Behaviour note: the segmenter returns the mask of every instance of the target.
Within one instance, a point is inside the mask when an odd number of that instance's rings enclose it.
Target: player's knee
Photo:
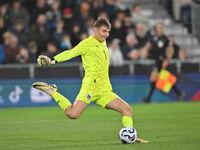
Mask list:
[[[73,119],[78,119],[80,115],[78,113],[66,112],[65,113],[65,114],[68,118]]]
[[[123,110],[123,115],[133,116],[132,115],[132,107],[129,105],[127,105]]]
[[[132,114],[132,110],[133,111],[131,106],[129,105],[128,104],[128,109],[126,110],[128,110],[130,114]]]

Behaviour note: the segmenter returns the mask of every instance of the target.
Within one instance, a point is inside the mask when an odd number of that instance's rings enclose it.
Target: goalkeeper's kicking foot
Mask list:
[[[149,141],[139,138],[137,138],[136,140],[136,144],[137,143],[145,144],[150,142]]]
[[[57,91],[57,86],[54,84],[48,84],[44,82],[36,82],[32,84],[32,88],[33,87],[46,93],[49,95],[53,94],[52,93]]]

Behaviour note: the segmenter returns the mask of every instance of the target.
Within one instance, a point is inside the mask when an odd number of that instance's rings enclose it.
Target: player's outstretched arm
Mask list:
[[[56,62],[56,60],[51,60],[48,56],[42,55],[40,55],[37,60],[37,65],[41,67],[44,66],[54,65]]]

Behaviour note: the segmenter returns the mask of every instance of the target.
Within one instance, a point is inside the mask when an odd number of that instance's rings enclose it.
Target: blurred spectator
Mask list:
[[[21,47],[19,53],[16,57],[16,61],[17,63],[22,64],[28,63],[29,59],[29,53],[27,48],[23,47]]]
[[[46,14],[47,10],[48,12],[48,7],[46,1],[47,0],[37,0],[36,5],[37,6],[33,6],[31,14],[31,24],[34,24],[37,20],[37,19],[40,14]]]
[[[65,8],[63,11],[63,17],[64,23],[64,27],[67,32],[70,32],[72,28],[74,21],[72,10],[71,8]]]
[[[23,5],[27,10],[29,14],[30,18],[30,24],[31,22],[32,17],[31,19],[32,12],[32,9],[35,7],[37,0],[21,0]]]
[[[93,0],[91,6],[92,17],[94,18],[98,18],[98,17],[101,11],[102,13],[103,9],[103,0]]]
[[[141,48],[143,48],[147,42],[149,37],[147,33],[147,28],[144,24],[140,23],[138,23],[136,24],[135,33],[138,43],[138,47]]]
[[[191,3],[192,5],[192,0],[171,0],[169,1],[164,1],[163,4],[164,6],[167,10],[170,16],[177,22],[182,22],[184,26],[188,29],[189,32],[191,32],[192,24],[191,25],[192,19],[192,10]],[[193,0],[194,2],[196,1],[194,0]]]
[[[91,9],[90,11],[91,7],[90,9],[90,3],[86,1],[82,1],[80,4],[78,15],[77,14],[75,20],[76,18],[76,23],[77,23],[81,26],[82,30],[86,30],[85,22],[90,18],[90,13]]]
[[[68,34],[63,34],[62,38],[59,43],[59,46],[60,50],[65,51],[63,50],[68,50],[72,48],[72,45],[70,37]]]
[[[117,39],[113,39],[110,44],[109,46],[110,56],[110,65],[113,66],[122,66],[124,62],[123,55],[121,51],[119,43],[120,41]]]
[[[3,36],[4,33],[6,32],[7,28],[5,24],[4,20],[1,16],[0,19],[0,45],[2,45],[4,41]]]
[[[46,27],[50,33],[54,30],[56,23],[56,21],[54,19],[53,14],[49,11],[45,14],[46,18]]]
[[[47,28],[46,27],[46,16],[44,14],[40,14],[37,19],[37,22],[32,26],[31,31],[31,40],[35,40],[36,41],[38,45],[39,53],[41,52],[45,52],[44,51],[46,48],[46,44],[49,38],[49,32]]]
[[[116,17],[115,18],[120,20],[123,21],[126,15],[124,11],[119,11],[119,9],[116,13]]]
[[[126,60],[137,60],[139,57],[139,51],[137,43],[138,43],[138,42],[134,34],[130,33],[132,34],[128,34],[126,37],[126,43],[123,45],[122,50],[123,55]]]
[[[174,15],[173,4],[174,6],[173,1],[175,0],[169,0],[167,1],[160,1],[160,4],[164,6],[164,7],[167,11],[170,16],[174,19]]]
[[[3,63],[5,58],[4,48],[1,44],[0,47],[0,64],[2,64]]]
[[[109,18],[111,21],[111,23],[114,17],[115,19],[115,15],[117,11],[117,10],[115,6],[115,1],[113,0],[105,0],[104,3],[104,9],[108,14]]]
[[[123,39],[125,38],[126,34],[123,27],[122,20],[121,20],[117,18],[113,20],[113,24],[112,28],[110,32],[110,36],[109,40],[116,39],[124,40]]]
[[[52,57],[58,54],[58,51],[56,43],[52,41],[48,41],[47,44],[47,56],[51,58],[54,58]]]
[[[135,25],[136,24],[133,24],[131,17],[132,16],[126,15],[123,17],[123,29],[125,33],[125,35],[129,34],[130,33],[134,33]],[[123,39],[125,39],[124,37]]]
[[[8,4],[6,3],[1,5],[0,6],[0,17],[3,18],[5,26],[8,27],[11,25],[11,20],[10,15],[8,11]]]
[[[60,4],[63,4],[60,6],[61,8],[62,11],[64,8],[71,8],[73,10],[77,9],[76,8],[76,4],[77,4],[79,0],[60,0]]]
[[[12,29],[10,30],[18,37],[18,41],[19,45],[26,46],[27,46],[27,43],[29,39],[28,35],[29,37],[29,33],[28,31],[25,27],[24,21],[20,19],[18,20],[16,20]]]
[[[191,0],[173,0],[172,2],[174,17],[175,21],[180,21],[181,19],[181,7],[186,4],[191,3]]]
[[[5,61],[3,62],[8,63],[16,63],[16,57],[19,53],[20,49],[19,51],[18,43],[18,39],[17,36],[16,36],[12,33],[8,31],[9,32],[5,32],[3,36],[4,40],[4,45],[5,57]]]
[[[192,26],[192,22],[191,24],[192,20],[192,11],[191,4],[189,3],[187,3],[181,7],[181,21],[182,21],[184,26],[189,30],[187,31],[191,32],[192,28],[191,30]]]
[[[31,63],[35,63],[37,59],[38,53],[38,47],[36,42],[35,41],[31,41],[31,43],[30,41],[28,45],[29,57],[29,62]]]
[[[65,34],[64,27],[64,21],[62,20],[58,20],[56,24],[56,27],[52,34],[52,39],[53,39],[58,43],[60,43],[64,34]]]
[[[123,11],[128,10],[130,5],[128,5],[129,3],[128,4],[124,1],[126,0],[115,0],[115,6],[118,10],[122,10]]]
[[[35,55],[38,55],[46,52],[49,39],[50,40],[54,40],[58,49],[63,50],[69,49],[79,43],[81,39],[88,37],[88,35],[92,34],[93,23],[95,19],[99,16],[103,16],[110,19],[112,23],[112,27],[108,41],[109,42],[117,38],[120,42],[120,45],[123,51],[122,52],[126,60],[127,59],[136,60],[143,57],[141,52],[139,48],[143,46],[146,40],[145,30],[146,26],[146,22],[148,25],[148,20],[142,16],[140,5],[136,4],[134,8],[131,11],[126,8],[132,8],[132,4],[136,3],[131,0],[61,0],[31,0],[27,1],[13,0],[12,4],[7,2],[0,6],[0,44],[3,44],[3,40],[2,36],[8,29],[17,36],[18,42],[18,47],[25,46],[28,48],[29,56],[29,61],[34,62]],[[135,34],[138,40],[138,44],[136,39],[133,40],[134,45],[130,42],[126,43],[125,41],[128,34]],[[139,22],[138,26],[135,27],[135,22],[134,21]],[[141,26],[142,23],[145,27]],[[31,19],[31,22],[28,20]],[[29,13],[28,15],[27,10]]]
[[[55,20],[56,21],[60,20],[62,17],[62,15],[60,9],[60,4],[59,0],[53,0],[52,4],[51,5],[51,11],[53,15],[53,17]]]
[[[98,16],[101,17],[105,18],[109,18],[108,13],[105,11],[101,11]]]
[[[167,58],[172,59],[176,59],[185,60],[187,56],[185,50],[182,49],[176,42],[175,36],[173,34],[169,36],[169,50],[167,54]]]
[[[18,20],[22,20],[24,22],[24,26],[27,27],[29,26],[30,17],[26,9],[27,8],[25,8],[21,5],[21,1],[19,0],[14,0],[14,2],[12,4],[12,8],[10,9],[10,13],[11,23],[13,24]]]
[[[142,23],[147,26],[149,26],[149,23],[147,18],[143,16],[142,16],[141,12],[141,8],[139,4],[135,4],[132,8],[131,13],[132,20],[134,24],[141,23]]]
[[[70,33],[71,37],[72,45],[73,47],[77,45],[80,41],[80,37],[81,33],[82,33],[81,28],[79,24],[74,24],[72,27],[72,32]]]
[[[56,22],[62,18],[60,10],[60,4],[58,0],[53,0],[50,7],[51,7],[51,9],[47,11],[46,15],[47,19],[47,28],[48,28],[50,32],[55,28],[56,24]]]
[[[88,35],[91,35],[93,33],[93,29],[94,19],[93,18],[89,18],[86,22],[86,27]]]

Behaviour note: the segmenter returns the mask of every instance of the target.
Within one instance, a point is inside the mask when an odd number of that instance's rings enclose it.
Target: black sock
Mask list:
[[[150,102],[151,100],[151,98],[155,89],[155,82],[151,82],[150,87],[150,89],[148,95],[146,99],[146,102]]]
[[[172,89],[175,93],[177,95],[181,95],[181,91],[178,89],[176,85],[175,84],[172,88]]]

